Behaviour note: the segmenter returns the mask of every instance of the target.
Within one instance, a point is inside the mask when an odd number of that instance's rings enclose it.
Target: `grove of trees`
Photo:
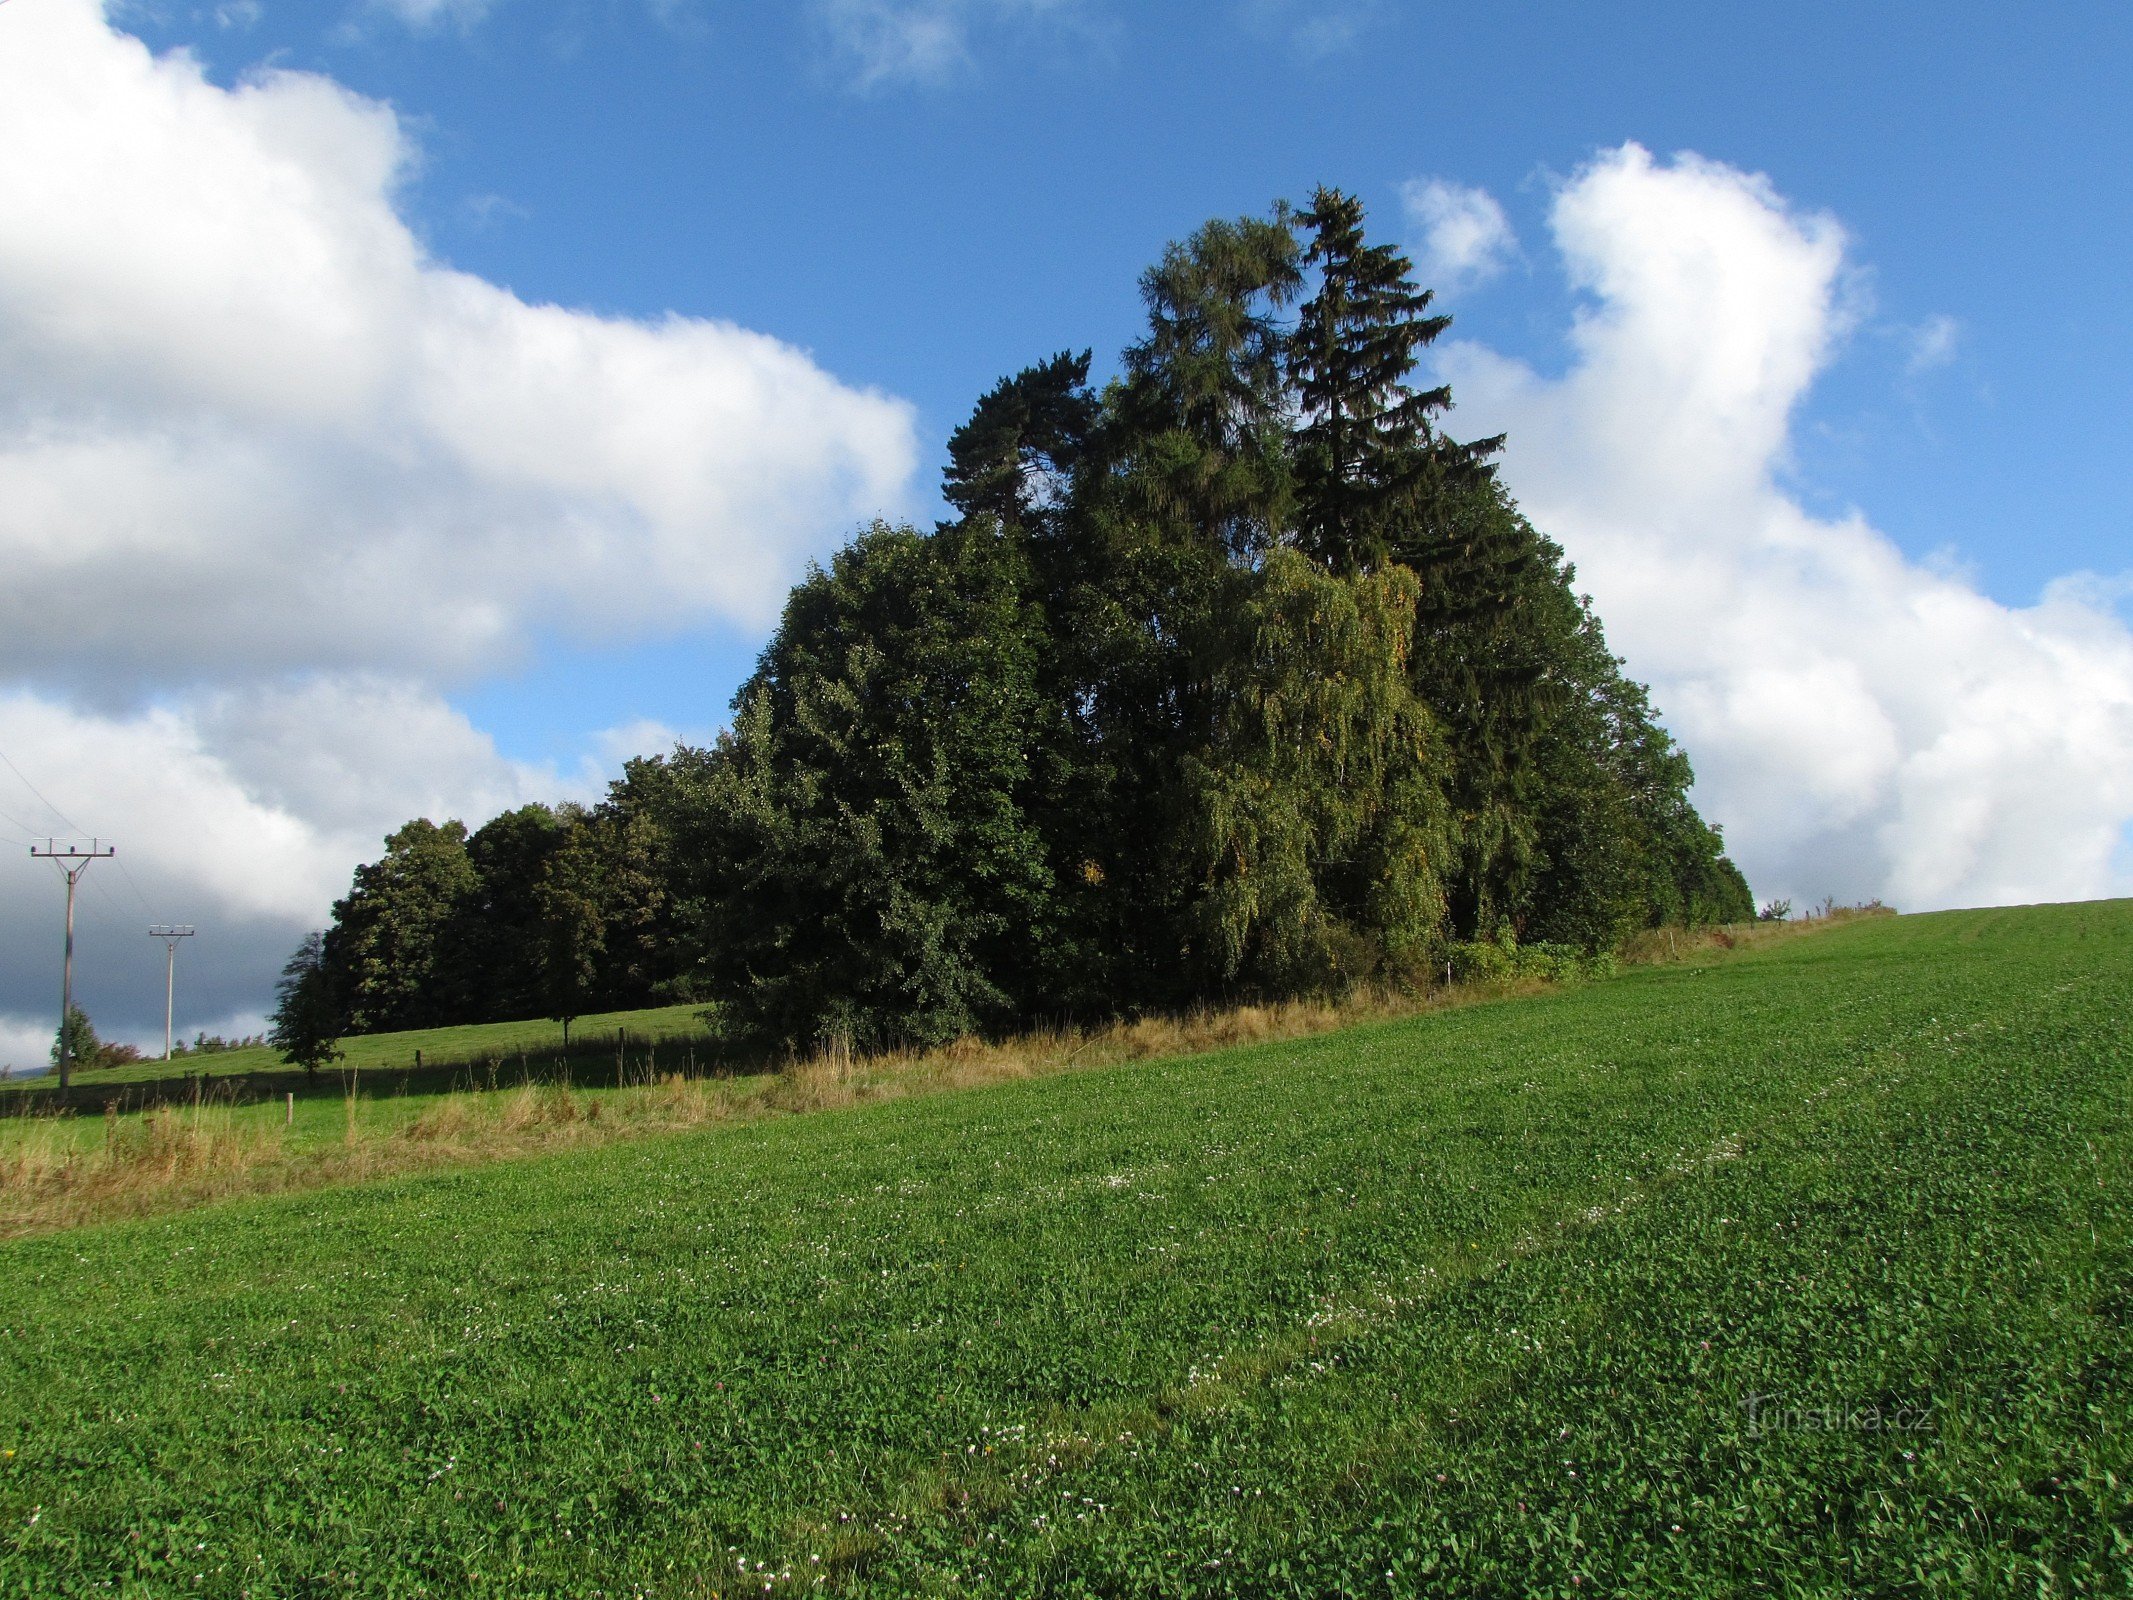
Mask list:
[[[347,1032],[705,1000],[737,1038],[766,1045],[922,1043],[1025,1023],[1299,992],[1433,971],[1457,941],[1546,942],[1606,950],[1640,927],[1751,919],[1750,891],[1688,799],[1691,767],[1615,656],[1561,549],[1524,519],[1492,470],[1501,440],[1456,442],[1441,429],[1452,396],[1414,382],[1421,353],[1446,327],[1400,252],[1369,240],[1355,199],[1322,189],[1306,209],[1207,224],[1142,276],[1147,330],[1100,389],[1088,353],[1054,355],[996,384],[951,438],[944,492],[956,515],[930,531],[876,524],[800,582],[716,744],[633,761],[597,807],[527,806],[482,825],[409,821],[337,904],[309,978]]]

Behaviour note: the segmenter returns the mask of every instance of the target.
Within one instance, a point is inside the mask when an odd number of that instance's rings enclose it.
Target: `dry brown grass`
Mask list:
[[[1624,965],[1647,965],[1689,961],[1741,949],[1752,949],[1813,934],[1854,920],[1895,915],[1895,911],[1876,900],[1858,906],[1840,906],[1828,903],[1797,919],[1685,930],[1666,928],[1642,931],[1627,941],[1620,957]]]
[[[16,1124],[0,1150],[0,1239],[176,1210],[233,1196],[272,1194],[593,1146],[724,1123],[809,1113],[1282,1040],[1539,991],[1544,984],[1525,981],[1428,989],[1361,988],[1341,997],[1286,1001],[1131,1020],[1090,1028],[1048,1028],[996,1041],[965,1038],[938,1049],[860,1057],[838,1050],[757,1076],[688,1079],[675,1074],[634,1088],[582,1090],[546,1085],[440,1095],[423,1103],[413,1116],[386,1117],[390,1104],[349,1097],[341,1138],[298,1140],[284,1131],[280,1107],[201,1104],[106,1120],[101,1143],[66,1118]],[[1835,908],[1831,914],[1797,922],[1639,936],[1624,957],[1633,963],[1691,960],[1810,933],[1873,910]]]

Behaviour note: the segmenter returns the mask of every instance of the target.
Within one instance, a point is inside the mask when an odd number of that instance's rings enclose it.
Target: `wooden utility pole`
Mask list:
[[[166,990],[166,1020],[164,1061],[169,1062],[173,1056],[174,969],[176,949],[181,938],[194,936],[196,929],[191,926],[171,926],[159,925],[148,929],[149,936],[164,939],[167,951]]]
[[[59,1085],[63,1095],[70,1085],[71,1045],[69,1025],[73,1011],[71,996],[71,975],[74,941],[74,909],[76,884],[93,860],[115,857],[115,847],[102,847],[95,838],[87,852],[74,845],[60,851],[49,838],[45,848],[31,847],[30,853],[33,858],[53,859],[60,864],[67,883],[65,947],[63,970],[62,1008],[58,1040]]]

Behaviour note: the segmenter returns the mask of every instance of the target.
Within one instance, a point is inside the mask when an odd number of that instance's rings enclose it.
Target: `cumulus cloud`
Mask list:
[[[803,566],[868,516],[902,509],[917,459],[913,411],[903,401],[841,383],[799,349],[728,323],[680,315],[644,321],[531,302],[429,256],[395,204],[416,152],[392,110],[317,75],[271,71],[224,89],[183,53],[158,57],[109,22],[97,0],[0,5],[0,625],[0,745],[82,826],[119,839],[127,872],[93,871],[83,902],[85,946],[106,945],[80,972],[99,1024],[160,1030],[161,953],[144,936],[149,919],[200,923],[182,993],[205,1019],[255,1011],[282,956],[398,821],[419,814],[479,821],[507,804],[595,786],[590,775],[515,766],[449,706],[448,692],[518,658],[551,631],[623,642],[706,622],[762,628]],[[0,782],[11,845],[0,891],[0,1019],[57,1009],[56,890],[19,846],[71,826]],[[469,6],[409,2],[411,21],[464,19]],[[637,728],[587,754],[612,761]]]
[[[1665,163],[1630,144],[1598,158],[1559,189],[1551,222],[1568,277],[1588,299],[1568,335],[1574,363],[1559,380],[1471,343],[1448,348],[1442,360],[1471,434],[1510,432],[1505,477],[1535,521],[1565,543],[1611,634],[1697,762],[1700,794],[1759,892],[1801,899],[1879,895],[1911,909],[2127,893],[2123,840],[2133,812],[2133,638],[2096,581],[2072,575],[2026,606],[2000,605],[1951,572],[1911,561],[1860,514],[1819,519],[1779,487],[1793,411],[1846,332],[1846,236],[1833,218],[1793,208],[1762,178],[1687,154]]]
[[[908,405],[841,384],[793,347],[726,323],[677,316],[647,323],[530,302],[429,258],[394,208],[394,187],[413,155],[392,111],[316,76],[276,72],[224,91],[182,55],[160,58],[106,24],[94,0],[46,0],[0,13],[0,548],[14,580],[0,600],[0,670],[148,677],[328,665],[467,673],[506,659],[534,625],[563,625],[610,637],[714,617],[760,627],[826,534],[899,504],[917,456]],[[44,598],[62,588],[99,597],[91,607],[54,608]]]
[[[1416,242],[1414,251],[1420,282],[1447,292],[1472,287],[1499,274],[1516,253],[1518,240],[1500,204],[1485,190],[1437,178],[1406,182],[1401,191],[1405,216]]]
[[[10,769],[0,772],[0,1023],[39,1017],[47,1044],[56,1021],[63,887],[57,871],[21,848],[32,840],[99,835],[121,850],[115,863],[93,865],[79,892],[78,998],[108,1035],[142,1040],[161,1029],[163,958],[144,931],[152,921],[190,922],[202,931],[184,950],[179,1022],[206,1025],[258,1006],[281,959],[347,887],[352,864],[378,855],[384,831],[410,816],[461,817],[474,824],[517,803],[598,792],[593,773],[566,774],[503,760],[489,739],[424,687],[391,679],[321,677],[185,695],[122,713],[98,714],[21,689],[0,693],[0,748],[22,773],[37,775],[35,792]]]

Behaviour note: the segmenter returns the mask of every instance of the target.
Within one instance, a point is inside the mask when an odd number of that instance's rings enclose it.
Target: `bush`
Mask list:
[[[1542,942],[1521,945],[1508,933],[1495,940],[1455,942],[1447,951],[1452,980],[1464,983],[1483,983],[1523,978],[1567,982],[1612,975],[1618,966],[1612,951],[1589,951],[1572,943]]]

